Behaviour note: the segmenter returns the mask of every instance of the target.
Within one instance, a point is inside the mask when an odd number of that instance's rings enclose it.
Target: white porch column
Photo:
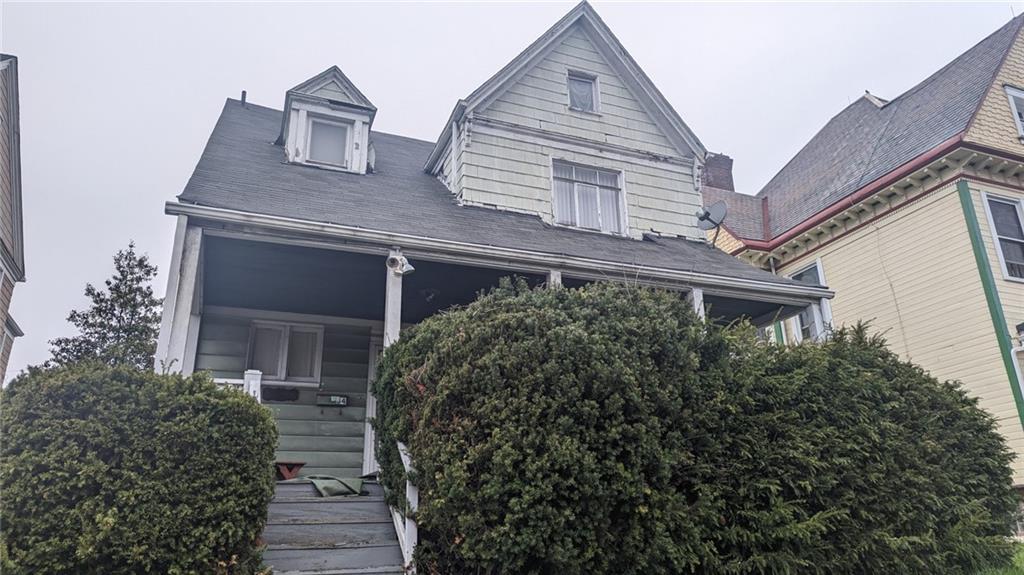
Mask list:
[[[562,274],[561,270],[557,270],[551,269],[548,273],[547,287],[551,288],[556,287],[562,287]]]
[[[689,298],[695,312],[700,319],[705,320],[705,312],[703,296],[703,289],[695,287],[690,290]]]
[[[190,330],[195,330],[189,326],[194,320],[198,321],[198,313],[194,308],[196,287],[199,274],[200,252],[202,241],[202,227],[189,227],[179,219],[179,231],[184,228],[179,249],[178,244],[178,235],[176,231],[175,246],[176,254],[172,255],[172,265],[169,271],[170,279],[164,305],[162,323],[155,367],[157,371],[181,372],[187,368],[187,372],[191,372],[191,366],[184,366]],[[176,280],[175,290],[171,291],[171,285]],[[197,332],[191,339],[196,340]]]
[[[177,218],[172,247],[171,261],[168,268],[167,285],[163,302],[161,323],[156,351],[154,358],[154,367],[157,372],[161,371],[161,360],[166,358],[169,339],[170,339],[171,326],[179,282],[179,274],[174,272],[179,269],[188,217],[180,214]]]
[[[398,249],[392,249],[387,259],[386,280],[385,310],[383,344],[385,349],[398,340],[401,324],[402,286],[403,275],[412,271],[412,267]]]

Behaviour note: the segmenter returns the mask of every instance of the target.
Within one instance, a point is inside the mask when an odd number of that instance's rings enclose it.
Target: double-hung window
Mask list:
[[[798,342],[805,340],[817,340],[822,338],[828,328],[827,323],[832,319],[824,317],[828,313],[815,303],[804,308],[793,320],[794,334]],[[817,286],[824,285],[823,279],[818,262],[790,276],[792,280],[800,283]]]
[[[331,121],[311,116],[308,127],[308,162],[343,168],[348,168],[349,162],[350,140],[351,132],[350,127],[347,123]]]
[[[555,223],[617,234],[623,234],[622,193],[617,172],[581,166],[561,161],[553,161],[553,190]]]
[[[321,362],[323,346],[323,326],[257,321],[251,325],[247,367],[263,372],[263,380],[316,383],[320,381]]]
[[[1009,278],[1024,279],[1024,227],[1022,227],[1022,214],[1021,205],[1019,201],[987,196],[987,205],[998,251],[1005,275]]]

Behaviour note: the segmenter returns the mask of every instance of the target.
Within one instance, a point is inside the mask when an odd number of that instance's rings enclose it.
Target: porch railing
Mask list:
[[[407,479],[406,484],[406,504],[405,509],[391,508],[391,512],[402,553],[406,571],[414,574],[415,568],[413,561],[413,556],[418,540],[418,527],[414,517],[418,507],[418,489],[412,482]],[[414,471],[411,459],[404,444],[398,441],[397,445],[404,468],[407,475]]]
[[[214,379],[215,383],[228,386],[236,386],[240,388],[247,394],[252,396],[259,402],[261,402],[262,392],[262,372],[258,370],[248,370],[244,372],[243,379],[223,378],[218,378]]]

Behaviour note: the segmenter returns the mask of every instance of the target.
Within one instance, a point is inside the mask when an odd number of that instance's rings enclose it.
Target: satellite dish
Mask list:
[[[696,212],[698,220],[698,226],[701,230],[708,231],[719,227],[724,221],[727,214],[727,206],[725,202],[720,200],[709,206],[701,209]]]

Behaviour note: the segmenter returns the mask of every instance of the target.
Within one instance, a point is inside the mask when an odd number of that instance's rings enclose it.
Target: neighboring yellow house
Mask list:
[[[754,197],[734,192],[730,181],[731,160],[721,156],[708,160],[704,201],[725,200],[731,209],[716,245],[753,264],[799,280],[828,285],[837,294],[832,301],[775,327],[773,337],[786,342],[822,337],[829,328],[869,320],[873,329],[884,334],[892,349],[942,379],[958,379],[999,422],[1000,428],[1018,457],[1014,465],[1015,484],[1024,488],[1024,400],[1021,377],[1024,342],[1024,67],[1023,18],[1017,17],[924,81],[890,102],[867,94],[839,113]]]

